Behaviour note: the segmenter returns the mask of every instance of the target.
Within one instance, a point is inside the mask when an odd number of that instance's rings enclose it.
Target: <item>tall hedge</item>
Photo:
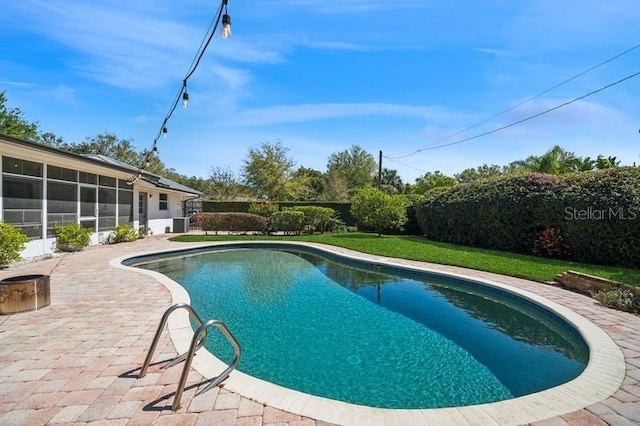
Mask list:
[[[561,257],[583,262],[640,267],[640,168],[628,167],[558,176],[536,174],[505,176],[469,184],[461,184],[446,191],[430,193],[415,212],[424,235],[435,240],[486,248]]]

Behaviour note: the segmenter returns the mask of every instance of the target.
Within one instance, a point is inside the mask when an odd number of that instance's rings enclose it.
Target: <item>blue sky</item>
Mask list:
[[[384,167],[396,169],[404,180],[411,183],[426,172],[438,170],[450,175],[484,163],[500,165],[545,151],[557,144],[582,156],[613,155],[625,164],[640,163],[640,76],[545,115],[506,130],[463,143],[397,158],[439,144],[455,141],[497,128],[583,95],[640,71],[640,48],[523,105],[460,134],[459,132],[546,90],[640,43],[640,8],[637,0],[469,0],[463,1],[399,0],[392,2],[364,0],[269,0],[251,1],[229,0],[233,37],[227,41],[216,34],[188,85],[191,101],[188,109],[178,108],[168,123],[169,136],[158,143],[161,161],[181,174],[206,177],[212,167],[229,168],[238,174],[249,150],[267,142],[282,142],[297,165],[325,171],[329,155],[358,144],[377,158],[382,149]],[[199,0],[22,0],[4,3],[0,21],[0,91],[6,91],[10,107],[19,107],[27,118],[70,142],[78,142],[106,131],[132,140],[137,149],[150,148],[220,2]]]

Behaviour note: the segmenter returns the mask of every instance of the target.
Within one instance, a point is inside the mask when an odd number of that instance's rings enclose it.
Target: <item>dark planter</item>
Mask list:
[[[16,276],[0,280],[0,315],[6,315],[37,310],[50,305],[50,275],[44,275],[36,274],[30,275]]]
[[[57,245],[58,251],[65,252],[73,252],[82,251],[84,247],[75,243],[58,243]]]

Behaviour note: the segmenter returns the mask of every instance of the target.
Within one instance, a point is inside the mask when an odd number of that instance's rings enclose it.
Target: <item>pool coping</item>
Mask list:
[[[272,245],[277,244],[309,247],[348,259],[404,268],[474,281],[515,294],[550,310],[572,324],[581,334],[589,347],[590,353],[588,365],[580,376],[564,384],[544,391],[507,400],[470,406],[428,409],[388,409],[362,406],[307,394],[280,386],[248,375],[236,370],[223,383],[224,388],[245,397],[279,409],[315,419],[337,424],[401,424],[442,423],[496,425],[529,423],[572,412],[604,400],[615,393],[623,383],[626,370],[624,355],[620,349],[605,331],[571,309],[534,293],[512,286],[507,282],[511,277],[504,276],[504,282],[499,282],[501,277],[492,273],[492,279],[464,275],[453,268],[366,254],[346,249],[315,243],[289,241],[280,243],[269,241],[245,241],[237,242],[226,241],[201,244],[177,249],[150,251],[118,257],[111,260],[110,266],[124,268],[152,276],[170,291],[173,303],[189,303],[190,299],[185,289],[171,279],[157,272],[122,265],[125,260],[140,256],[184,252],[195,248],[202,249],[224,245]],[[169,334],[178,353],[187,353],[193,334],[186,311],[177,311],[169,318],[168,325]],[[215,377],[228,366],[203,348],[194,359],[192,367],[205,378]]]

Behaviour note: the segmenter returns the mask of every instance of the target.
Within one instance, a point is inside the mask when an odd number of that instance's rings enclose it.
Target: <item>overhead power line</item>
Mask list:
[[[640,71],[614,82],[579,97],[574,98],[569,101],[563,103],[556,106],[535,114],[514,122],[480,134],[452,142],[430,147],[420,150],[421,151],[433,150],[465,142],[498,132],[517,125],[559,109],[566,106],[612,87],[640,75]]]
[[[640,48],[640,44],[638,44],[621,52],[612,57],[593,66],[557,84],[506,109],[494,114],[487,118],[473,124],[463,129],[452,134],[437,140],[432,144],[435,145],[466,132],[499,116],[511,111],[540,97],[576,79],[592,71],[617,59],[631,52],[636,49]],[[423,149],[419,149],[408,154],[395,156],[386,158],[391,158],[398,159],[410,157],[425,150],[431,149],[431,145]]]
[[[462,143],[495,133],[520,124],[559,109],[583,99],[629,80],[640,75],[640,71],[630,75],[586,94],[575,98],[538,113],[497,128],[469,137],[443,144],[428,147],[419,149],[408,155],[393,157],[384,157],[391,160],[405,158],[415,155],[421,152],[437,149]]]

